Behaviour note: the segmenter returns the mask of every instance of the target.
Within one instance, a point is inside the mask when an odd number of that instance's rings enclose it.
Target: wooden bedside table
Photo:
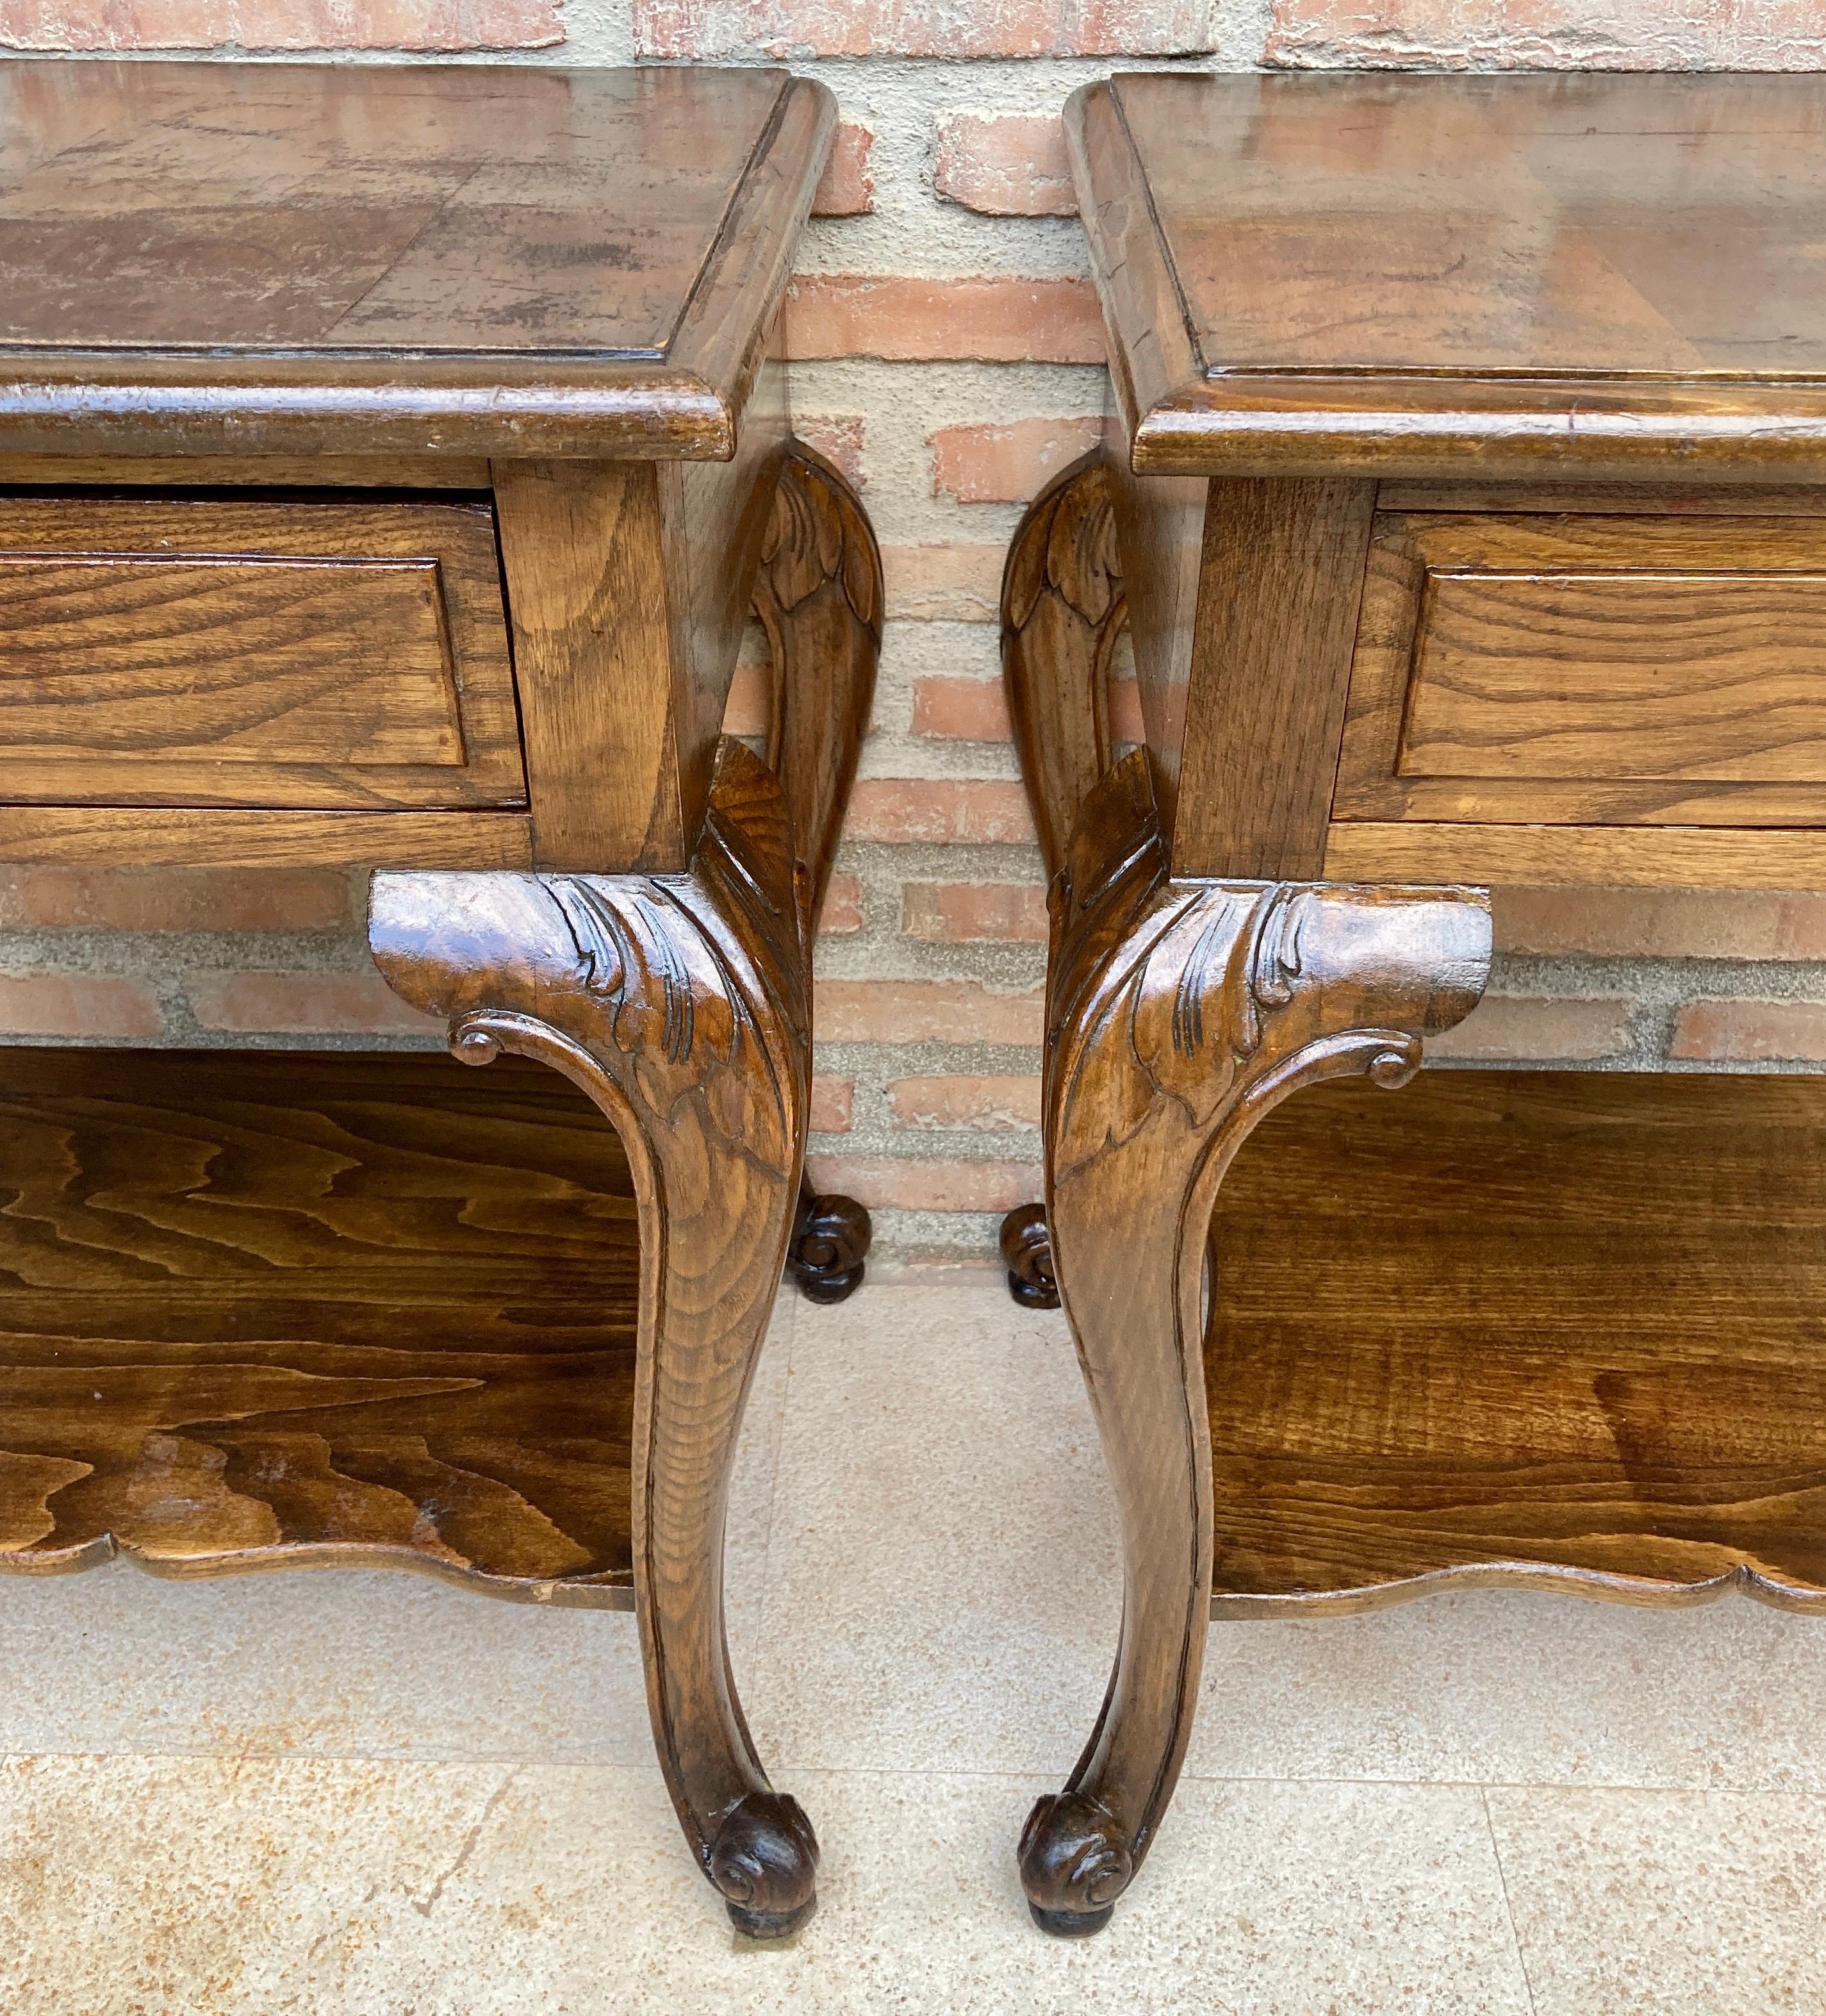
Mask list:
[[[1016,1292],[1044,1301],[1055,1280],[1075,1332],[1122,1507],[1127,1573],[1121,1644],[1105,1712],[1066,1792],[1038,1805],[1022,1844],[1023,1880],[1039,1922],[1061,1932],[1095,1930],[1148,1849],[1184,1759],[1213,1592],[1214,1431],[1230,1493],[1280,1464],[1258,1547],[1228,1546],[1225,1600],[1347,1601],[1433,1571],[1549,1575],[1643,1600],[1743,1580],[1796,1601],[1819,1595],[1798,1535],[1769,1553],[1770,1507],[1685,1541],[1635,1471],[1628,1539],[1576,1545],[1479,1503],[1459,1522],[1428,1526],[1422,1484],[1487,1499],[1500,1452],[1476,1440],[1526,1393],[1437,1424],[1407,1499],[1396,1479],[1401,1408],[1447,1401],[1356,1366],[1351,1402],[1314,1402],[1322,1345],[1276,1360],[1213,1287],[1208,1338],[1202,1283],[1216,1191],[1244,1137],[1289,1092],[1353,1072],[1396,1085],[1479,995],[1490,945],[1483,883],[1820,887],[1826,861],[1826,90],[1805,76],[1148,76],[1088,86],[1067,109],[1067,140],[1109,333],[1116,423],[1105,452],[1064,475],[1035,505],[1015,540],[1004,585],[1005,661],[1024,768],[1053,882],[1044,1126],[1047,1208],[1012,1215],[1004,1236]],[[1132,633],[1146,747],[1113,761],[1104,686],[1123,624]],[[1587,1136],[1547,1106],[1528,1121],[1531,1169]],[[1318,1539],[1336,1485],[1364,1522],[1333,1557]],[[1207,1393],[1206,1363],[1235,1362],[1249,1335],[1249,1391]],[[1614,1153],[1625,1110],[1600,1115]],[[1453,1122],[1468,1154],[1483,1120]],[[1581,1509],[1605,1488],[1581,1471]]]
[[[424,1376],[443,1339],[430,1314],[401,1343],[419,1355],[338,1398],[365,1471],[322,1423],[252,1457],[207,1425],[265,1418],[322,1366],[178,1327],[139,1377],[156,1406],[92,1407],[20,1333],[0,1352],[2,1566],[77,1567],[119,1550],[174,1574],[289,1561],[397,1560],[540,1600],[631,1603],[638,1614],[659,1755],[692,1851],[744,1930],[782,1932],[812,1909],[816,1844],[796,1802],[770,1790],[735,1700],[721,1622],[723,1510],[731,1447],[790,1237],[814,1288],[839,1294],[859,1276],[866,1219],[802,1201],[812,931],[866,719],[879,634],[879,567],[869,527],[842,478],[789,437],[778,310],[835,123],[829,92],[779,73],[82,63],[0,65],[0,859],[16,862],[372,866],[374,956],[408,1001],[449,1018],[453,1052],[470,1064],[516,1051],[573,1080],[623,1136],[639,1227],[640,1309],[624,1461],[632,1478],[622,1543],[593,1499],[573,1439],[547,1474],[476,1420],[464,1458],[430,1456],[437,1394],[509,1374],[487,1352],[454,1381]],[[562,1115],[516,1133],[487,1100],[418,1121],[375,1108],[372,1069],[351,1107],[307,1074],[303,1121],[273,1074],[228,1081],[181,1140],[320,1140],[330,1114],[378,1197],[419,1181],[426,1154],[471,1116],[513,1172],[477,1183],[509,1215],[540,1195],[519,1158],[572,1136]],[[151,1140],[117,1061],[82,1095],[83,1068],[12,1076],[20,1139]],[[720,732],[751,602],[772,636],[778,690],[766,762]],[[254,1499],[203,1490],[143,1507],[145,1478],[255,1463]],[[595,1435],[549,1381],[525,1399],[516,1433]],[[582,1233],[615,1168],[568,1149]],[[145,1081],[161,1114],[176,1096],[167,1063]],[[86,1303],[90,1337],[129,1319]]]

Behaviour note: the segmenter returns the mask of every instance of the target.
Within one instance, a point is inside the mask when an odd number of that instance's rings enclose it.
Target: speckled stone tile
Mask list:
[[[1826,1941],[1821,1935],[1821,1899],[1826,1888],[1826,1800],[1800,1795],[1514,1789],[1486,1795],[1537,2016],[1807,2016],[1826,2007]]]
[[[746,1690],[757,1737],[770,1755],[805,1768],[880,1766],[1051,1771],[1069,1768],[1102,1697],[1120,1617],[1120,1584],[1112,1497],[1063,1318],[1018,1309],[1002,1291],[948,1287],[882,1290],[831,1309],[803,1309],[794,1334],[769,1564],[769,1591]]]
[[[1648,1610],[1537,1592],[1494,1590],[1440,1595],[1363,1616],[1214,1622],[1208,1638],[1201,1704],[1187,1769],[1195,1774],[1688,1787],[1767,1787],[1826,1792],[1826,1618],[1785,1613],[1736,1595],[1698,1609]]]
[[[397,1570],[311,1570],[174,1583],[120,1562],[82,1574],[44,1579],[0,1575],[0,1752],[126,1751],[552,1759],[645,1766],[652,1755],[634,1622],[631,1614],[546,1607],[501,1600]],[[765,1580],[768,1528],[796,1293],[783,1292],[753,1388],[731,1485],[728,1564],[730,1630],[738,1676],[742,1672]]]
[[[1109,1933],[1090,1942],[1052,1942],[1033,1929],[1020,1903],[1009,1847],[1033,1781],[887,1773],[815,1774],[801,1787],[828,1837],[821,1913],[795,1944],[757,1949],[736,1941],[676,1837],[656,1773],[576,1767],[353,1761],[120,1758],[43,1759],[0,1766],[0,2000],[13,2016],[229,2016],[322,2011],[324,2016],[685,2016],[733,2011],[855,2016],[907,2012],[1304,2016],[1333,2010],[1407,2016],[1527,2016],[1525,1994],[1482,1806],[1474,1791],[1387,1787],[1199,1787]]]

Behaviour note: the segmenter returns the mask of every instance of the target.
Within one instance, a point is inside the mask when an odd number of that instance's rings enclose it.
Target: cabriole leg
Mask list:
[[[1418,1067],[1422,1037],[1461,1020],[1482,992],[1491,945],[1487,902],[1479,891],[1168,880],[1145,757],[1138,751],[1090,794],[1053,890],[1044,1121],[1052,1258],[1118,1496],[1123,1537],[1125,1604],[1116,1664],[1096,1730],[1065,1790],[1038,1802],[1020,1842],[1021,1874],[1037,1923],[1057,1934],[1095,1931],[1144,1858],[1174,1790],[1189,1734],[1211,1597],[1213,1501],[1202,1361],[1202,1260],[1217,1189],[1236,1150],[1262,1114],[1300,1087],[1356,1072],[1398,1086]]]

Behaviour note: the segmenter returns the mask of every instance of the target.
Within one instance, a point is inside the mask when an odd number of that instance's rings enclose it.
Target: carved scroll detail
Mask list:
[[[1063,1795],[1037,1805],[1023,1841],[1022,1870],[1037,1921],[1057,1933],[1095,1931],[1146,1852],[1176,1780],[1189,1733],[1210,1601],[1212,1557],[1210,1468],[1202,1358],[1202,1271],[1205,1241],[1223,1172],[1259,1118],[1299,1087],[1354,1072],[1398,1085],[1418,1066],[1422,1038],[1461,1019],[1482,992],[1491,945],[1487,902],[1480,891],[1170,880],[1145,757],[1137,751],[1091,792],[1053,888],[1047,1068],[1043,1101],[1054,1265],[1122,1507],[1126,1597],[1120,1646],[1102,1718]]]
[[[628,1148],[640,1215],[642,1276],[633,1456],[633,1544],[636,1593],[656,1744],[676,1807],[700,1863],[745,1931],[781,1932],[812,1909],[817,1845],[803,1813],[768,1787],[736,1704],[723,1636],[722,1537],[728,1463],[755,1355],[779,1279],[795,1207],[809,1083],[807,887],[792,856],[785,801],[774,775],[739,743],[724,743],[704,837],[691,872],[677,876],[383,873],[374,877],[369,932],[376,963],[405,999],[450,1019],[452,1051],[466,1062],[485,1063],[504,1049],[540,1058],[579,1084],[616,1125]]]
[[[1080,807],[1109,767],[1111,746],[1107,711],[1110,659],[1127,617],[1110,486],[1100,455],[1093,453],[1062,472],[1029,509],[1012,545],[1003,581],[1001,614],[1005,679],[1021,765],[1049,878],[1058,872]]]

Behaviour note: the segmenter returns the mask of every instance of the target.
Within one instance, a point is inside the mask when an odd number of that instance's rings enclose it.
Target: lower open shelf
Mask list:
[[[623,1607],[630,1600],[629,1472],[639,1255],[631,1181],[616,1136],[579,1092],[544,1068],[506,1058],[480,1071],[438,1056],[12,1050],[0,1051],[0,1568],[55,1572],[126,1553],[167,1575],[325,1562],[393,1561],[535,1600]]]
[[[1217,1613],[1367,1607],[1452,1581],[1547,1581],[1630,1601],[1696,1601],[1734,1584],[1792,1607],[1826,1607],[1826,1078],[1432,1071],[1393,1095],[1358,1082],[1302,1093],[1268,1117],[1240,1154],[1222,1190],[1214,1227],[1206,1381],[1214,1461]]]

